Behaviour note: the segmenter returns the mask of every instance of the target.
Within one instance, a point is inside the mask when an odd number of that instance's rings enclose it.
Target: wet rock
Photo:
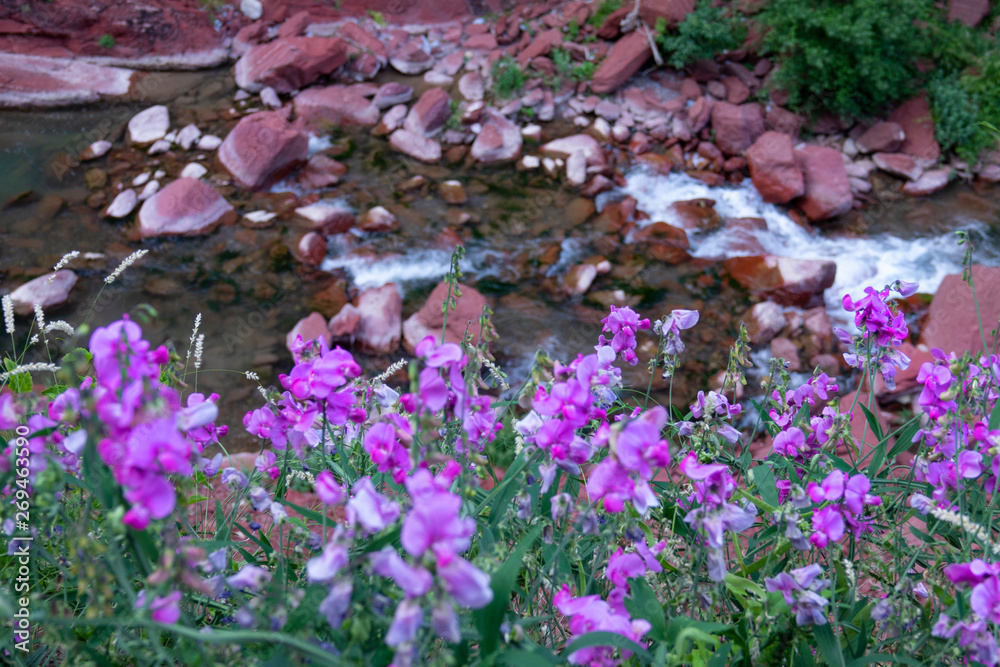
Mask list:
[[[586,134],[576,134],[548,142],[541,147],[541,154],[547,157],[567,159],[571,156],[578,153],[582,155],[587,166],[603,166],[605,162],[600,144],[592,137]]]
[[[421,74],[432,67],[435,59],[423,49],[422,39],[418,37],[413,37],[390,54],[389,61],[392,67],[402,74],[411,75]]]
[[[213,187],[202,181],[191,178],[179,178],[168,185],[145,201],[138,214],[139,230],[143,238],[178,235],[186,236],[208,234],[220,224],[232,224],[236,219],[236,214],[233,208]]]
[[[68,300],[70,292],[77,282],[77,276],[72,270],[64,269],[51,273],[45,274],[26,283],[17,288],[10,293],[14,312],[19,315],[28,315],[34,313],[34,304],[39,304],[45,310],[65,304]]]
[[[82,161],[92,160],[100,157],[104,155],[110,150],[112,146],[111,142],[104,140],[100,140],[91,144],[80,154],[79,159]]]
[[[130,69],[94,65],[68,58],[4,53],[0,61],[0,81],[4,82],[0,90],[0,107],[33,108],[83,104],[97,102],[104,98],[117,98],[126,96],[129,92],[136,73]]]
[[[204,135],[198,139],[196,147],[200,150],[209,151],[217,149],[222,143],[222,139],[213,135]]]
[[[394,149],[418,160],[429,163],[437,163],[441,157],[441,145],[436,141],[405,129],[399,129],[390,136],[389,143]]]
[[[989,0],[949,0],[948,5],[948,19],[950,22],[959,21],[970,27],[974,27],[980,23],[990,12],[990,4]]]
[[[876,153],[871,157],[878,168],[889,173],[914,181],[919,178],[923,170],[915,158],[907,154],[901,153]]]
[[[900,151],[929,163],[937,162],[941,154],[940,147],[935,137],[933,118],[926,97],[918,96],[906,102],[891,113],[887,120],[901,125],[905,135],[905,139],[900,147]]]
[[[722,218],[714,209],[715,201],[711,199],[696,199],[694,200],[675,202],[668,207],[675,217],[670,222],[676,226],[686,230],[709,231],[722,225]]]
[[[796,161],[804,177],[805,193],[796,202],[810,220],[817,221],[832,218],[847,212],[853,206],[853,196],[841,153],[835,149],[812,145],[807,145],[795,151]]]
[[[761,295],[782,305],[805,307],[822,302],[823,291],[833,285],[836,273],[836,264],[830,261],[818,260],[802,260],[771,255],[759,255],[755,256],[729,258],[724,263],[725,269],[740,285],[754,293]]]
[[[755,103],[744,104],[739,106],[725,102],[717,102],[712,106],[711,117],[712,127],[714,131],[716,144],[726,155],[742,155],[765,131],[764,116],[761,106]]]
[[[440,131],[451,116],[450,97],[443,88],[431,88],[424,93],[411,109],[404,122],[403,128],[412,133],[429,137]]]
[[[105,217],[122,218],[130,214],[135,208],[138,202],[137,193],[132,189],[126,189],[117,195],[104,213]]]
[[[286,347],[291,351],[297,347],[297,338],[301,336],[302,342],[308,342],[323,339],[328,347],[332,341],[328,330],[326,318],[320,313],[314,312],[309,315],[298,322],[289,332],[286,337]]]
[[[594,264],[585,263],[571,267],[563,278],[563,287],[566,293],[570,296],[579,296],[585,294],[590,288],[598,274],[597,268]]]
[[[155,194],[160,189],[160,184],[158,180],[152,180],[146,184],[142,191],[138,195],[138,201],[145,201]]]
[[[722,79],[726,92],[726,100],[731,104],[739,105],[745,102],[750,96],[751,92],[749,88],[740,78],[733,76],[729,76]]]
[[[242,119],[224,140],[218,151],[219,160],[241,187],[254,190],[269,186],[306,160],[308,153],[308,139],[303,132],[289,124],[282,112],[258,112]]]
[[[483,99],[485,92],[485,88],[483,79],[480,73],[476,71],[471,71],[462,75],[458,82],[459,93],[467,100],[472,101],[478,101]]]
[[[179,174],[179,177],[200,178],[207,173],[207,169],[203,165],[193,162],[186,165]]]
[[[770,130],[787,134],[795,139],[798,135],[803,123],[803,119],[796,114],[778,106],[771,106],[767,112],[766,117],[766,126]]]
[[[170,124],[169,113],[167,107],[162,105],[158,105],[146,109],[133,117],[128,124],[128,132],[129,142],[135,145],[142,146],[149,145],[164,137],[169,130]]]
[[[803,175],[796,161],[791,137],[781,132],[764,132],[746,152],[746,158],[754,185],[765,201],[769,203],[786,203],[802,195],[806,191]]]
[[[802,366],[797,347],[793,341],[783,337],[773,338],[770,344],[770,351],[773,358],[783,358],[786,362],[786,370],[790,372],[798,372],[802,370]]]
[[[945,188],[949,181],[950,169],[935,169],[926,171],[918,178],[912,182],[904,184],[903,188],[903,192],[912,196],[928,196]]]
[[[171,148],[171,142],[165,139],[161,139],[154,142],[148,150],[148,155],[155,155],[159,154],[164,153]]]
[[[680,263],[690,258],[688,251],[690,246],[688,237],[684,230],[662,221],[658,221],[634,231],[633,240],[650,258],[670,264]]]
[[[322,88],[310,88],[294,96],[295,113],[302,118],[307,126],[315,130],[326,130],[330,125],[339,126],[353,125],[372,126],[379,122],[379,109],[352,86],[336,85]]]
[[[276,39],[269,43],[251,47],[237,62],[234,69],[235,80],[239,87],[256,93],[268,85],[278,93],[286,93],[305,87],[322,76],[332,72],[347,62],[347,45],[341,40],[336,38],[295,36]]]
[[[775,303],[768,301],[763,301],[754,305],[750,310],[748,316],[748,331],[751,343],[760,346],[768,343],[780,333],[785,328],[786,322],[782,307]]]
[[[487,119],[472,145],[470,153],[473,159],[481,163],[495,163],[515,160],[520,157],[523,141],[519,127],[500,114],[490,111]]]
[[[358,221],[358,227],[365,232],[385,232],[395,230],[399,228],[399,224],[395,216],[382,206],[375,206],[367,211]]]
[[[640,7],[640,16],[645,23],[651,27],[656,25],[659,19],[663,19],[667,27],[675,27],[680,23],[694,10],[695,0],[644,0]]]
[[[318,233],[314,232],[309,232],[302,237],[299,242],[297,248],[297,257],[304,263],[313,266],[319,266],[325,258],[327,253],[327,242],[325,237]]]
[[[467,197],[465,190],[461,183],[456,180],[449,180],[440,184],[439,189],[439,193],[442,199],[447,203],[453,205],[458,205],[466,203]]]
[[[328,326],[329,333],[333,339],[353,338],[361,322],[361,313],[352,303],[346,303],[330,320]]]
[[[201,129],[191,123],[179,131],[176,138],[176,143],[185,150],[190,150],[198,141],[202,135]]]
[[[954,351],[960,355],[967,350],[978,354],[983,350],[976,310],[976,302],[968,285],[957,275],[947,275],[931,301],[919,342],[930,348],[939,347],[947,353]],[[1000,293],[1000,268],[975,265],[972,269],[972,275],[988,345],[993,345],[990,330],[1000,318],[1000,300],[991,296]],[[997,351],[991,348],[990,353]]]
[[[389,82],[380,86],[373,99],[372,103],[380,109],[384,109],[409,102],[412,98],[414,89],[410,86],[396,82]]]
[[[240,11],[251,20],[259,20],[263,14],[263,8],[261,0],[241,0],[240,5]]]
[[[356,341],[363,351],[373,354],[388,354],[394,352],[399,346],[401,336],[402,300],[399,289],[393,282],[380,287],[366,290],[359,295],[355,304],[360,316],[360,320],[355,331]]]
[[[282,105],[280,98],[274,89],[270,87],[266,87],[260,91],[259,96],[262,104],[267,108],[276,109],[281,107]]]
[[[591,89],[598,94],[608,93],[614,91],[638,71],[649,58],[652,53],[648,39],[642,30],[637,30],[626,35],[616,42],[608,54],[595,72],[591,82]]]
[[[343,205],[335,201],[321,200],[313,204],[295,209],[295,213],[309,221],[315,231],[325,234],[338,234],[346,232],[354,226],[355,220],[353,213]]]
[[[881,152],[892,153],[897,151],[903,143],[906,137],[902,127],[898,123],[890,122],[878,122],[858,137],[855,143],[859,151],[863,153],[874,153]]]
[[[412,354],[416,346],[428,335],[433,336],[439,341],[445,323],[442,305],[448,296],[449,288],[447,283],[441,282],[434,288],[424,305],[403,324],[404,347]],[[467,331],[472,334],[474,343],[479,340],[480,327],[479,322],[483,307],[488,304],[484,296],[472,287],[460,283],[461,296],[456,299],[455,306],[449,310],[445,332],[445,342],[457,343],[463,340]]]

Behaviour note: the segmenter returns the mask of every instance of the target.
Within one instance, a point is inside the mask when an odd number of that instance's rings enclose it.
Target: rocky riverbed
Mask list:
[[[198,390],[225,391],[234,425],[254,389],[241,375],[249,369],[269,383],[290,364],[287,345],[297,332],[353,347],[373,369],[388,367],[428,331],[440,331],[441,281],[455,245],[466,246],[464,295],[449,322],[449,336],[459,337],[489,303],[501,338],[496,348],[500,365],[522,379],[536,348],[564,358],[593,346],[607,306],[630,304],[654,317],[680,306],[703,311],[676,394],[682,402],[725,367],[727,348],[744,320],[759,351],[788,358],[792,370],[846,373],[832,329],[840,293],[899,278],[922,281],[924,293],[906,306],[921,343],[949,346],[964,329],[939,324],[968,316],[968,302],[951,278],[963,259],[948,233],[968,228],[981,243],[978,260],[994,266],[1000,154],[973,166],[940,154],[925,98],[916,96],[876,122],[846,127],[834,117],[799,118],[766,93],[771,64],[746,48],[696,65],[687,73],[656,66],[643,26],[681,21],[694,4],[683,0],[641,3],[639,14],[618,11],[596,26],[587,23],[596,3],[546,1],[507,8],[458,3],[388,3],[371,14],[344,1],[336,11],[309,3],[244,2],[207,17],[196,4],[172,0],[140,16],[133,7],[0,17],[6,53],[0,56],[0,105],[31,110],[3,112],[0,133],[11,178],[0,187],[5,201],[0,289],[29,311],[36,300],[61,319],[101,324],[148,302],[159,312],[149,326],[183,346],[196,313],[202,313],[207,371],[199,374]],[[102,278],[139,247],[151,251],[118,282],[102,289]],[[555,64],[593,64],[593,77],[579,81]],[[50,268],[70,249],[83,253],[50,283]],[[983,268],[981,295],[995,294],[996,271]],[[516,90],[500,81],[514,64],[524,76]],[[986,322],[996,322],[997,300],[986,298]],[[112,33],[115,46],[96,48],[94,41]],[[37,110],[87,103],[74,110]]]

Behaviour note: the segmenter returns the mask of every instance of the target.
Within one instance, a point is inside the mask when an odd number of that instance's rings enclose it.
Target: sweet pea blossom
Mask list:
[[[664,353],[668,355],[679,355],[684,351],[684,345],[680,336],[680,331],[690,329],[698,323],[700,316],[697,310],[674,309],[668,317],[661,321],[657,321],[654,327],[654,331],[664,337]]]
[[[765,579],[765,586],[768,591],[781,593],[786,603],[790,605],[796,617],[796,623],[801,626],[806,625],[823,625],[828,622],[824,610],[829,601],[818,593],[830,586],[830,580],[818,578],[823,569],[817,563],[807,566],[780,573],[776,576]]]
[[[635,335],[638,330],[647,329],[651,326],[648,318],[640,320],[639,315],[629,307],[619,308],[611,304],[609,315],[602,320],[603,327],[602,331],[613,334],[612,340],[607,341],[602,334],[598,340],[599,346],[608,346],[628,363],[634,367],[638,361],[634,351],[637,344]]]

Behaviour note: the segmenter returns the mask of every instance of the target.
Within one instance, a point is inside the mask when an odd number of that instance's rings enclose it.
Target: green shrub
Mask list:
[[[608,16],[621,7],[621,0],[604,0],[598,7],[596,12],[591,16],[588,22],[596,27],[601,27]]]
[[[572,19],[569,23],[566,28],[566,35],[570,41],[575,41],[579,35],[580,29],[580,25],[576,19]]]
[[[553,49],[550,54],[553,62],[560,77],[568,77],[577,81],[590,81],[596,68],[595,62],[588,61],[577,63],[574,62],[570,53],[563,49]]]
[[[936,76],[928,85],[929,98],[934,119],[936,137],[943,150],[957,149],[967,156],[979,152],[977,147],[979,108],[978,101],[956,77]]]
[[[709,0],[700,0],[695,9],[677,28],[673,33],[669,33],[662,18],[658,20],[656,30],[658,34],[657,41],[666,53],[668,62],[677,69],[681,69],[700,59],[709,59],[720,53],[735,49],[742,45],[746,35],[746,30],[739,16],[727,13],[721,8],[713,6]]]
[[[113,36],[109,34],[105,33],[100,36],[97,43],[103,48],[113,48],[115,45],[115,40]]]
[[[511,56],[504,56],[492,64],[491,71],[491,76],[493,80],[493,91],[496,97],[503,99],[507,99],[518,93],[523,87],[527,77],[516,61]]]
[[[925,51],[924,33],[917,22],[931,18],[930,0],[853,0],[772,0],[759,17],[767,29],[764,41],[764,52],[774,56],[779,67],[776,73],[776,84],[789,92],[791,106],[816,105],[846,116],[854,116],[882,111],[886,104],[911,92],[918,73],[914,62]]]

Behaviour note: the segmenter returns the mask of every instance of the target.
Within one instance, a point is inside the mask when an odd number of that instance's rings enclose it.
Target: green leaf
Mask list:
[[[514,667],[550,667],[554,665],[562,664],[558,657],[543,649],[537,652],[520,649],[506,649],[499,657],[500,663]]]
[[[839,639],[835,636],[831,627],[828,623],[814,626],[814,633],[817,647],[828,664],[832,667],[846,667],[841,645]]]
[[[623,636],[612,632],[598,631],[585,634],[577,638],[562,651],[561,656],[568,656],[577,651],[586,648],[597,646],[608,646],[631,651],[636,656],[647,662],[651,660],[651,656],[643,646]]]
[[[994,430],[1000,427],[1000,401],[994,407],[990,415],[989,420],[989,429]]]
[[[882,428],[876,416],[864,405],[859,402],[859,406],[863,411],[869,426],[879,441],[884,439]]]
[[[41,393],[45,396],[51,399],[55,398],[64,392],[69,388],[64,385],[55,385],[45,389]]]
[[[757,491],[764,502],[773,507],[778,507],[779,503],[779,494],[774,477],[773,469],[766,465],[760,465],[750,469],[750,474],[755,485]]]
[[[486,656],[494,652],[497,648],[501,624],[510,601],[510,597],[525,554],[534,544],[541,532],[541,526],[536,526],[528,535],[521,539],[502,566],[492,575],[491,584],[493,599],[487,606],[474,612],[474,618],[481,637],[481,655]]]
[[[8,379],[8,385],[13,392],[19,394],[26,394],[32,392],[33,388],[33,382],[31,376],[27,371],[10,376]],[[15,367],[11,364],[8,358],[8,371]]]
[[[647,620],[651,626],[649,636],[654,639],[666,640],[666,621],[663,609],[649,583],[641,577],[636,577],[629,580],[630,597],[625,598],[625,605],[632,617]]]

